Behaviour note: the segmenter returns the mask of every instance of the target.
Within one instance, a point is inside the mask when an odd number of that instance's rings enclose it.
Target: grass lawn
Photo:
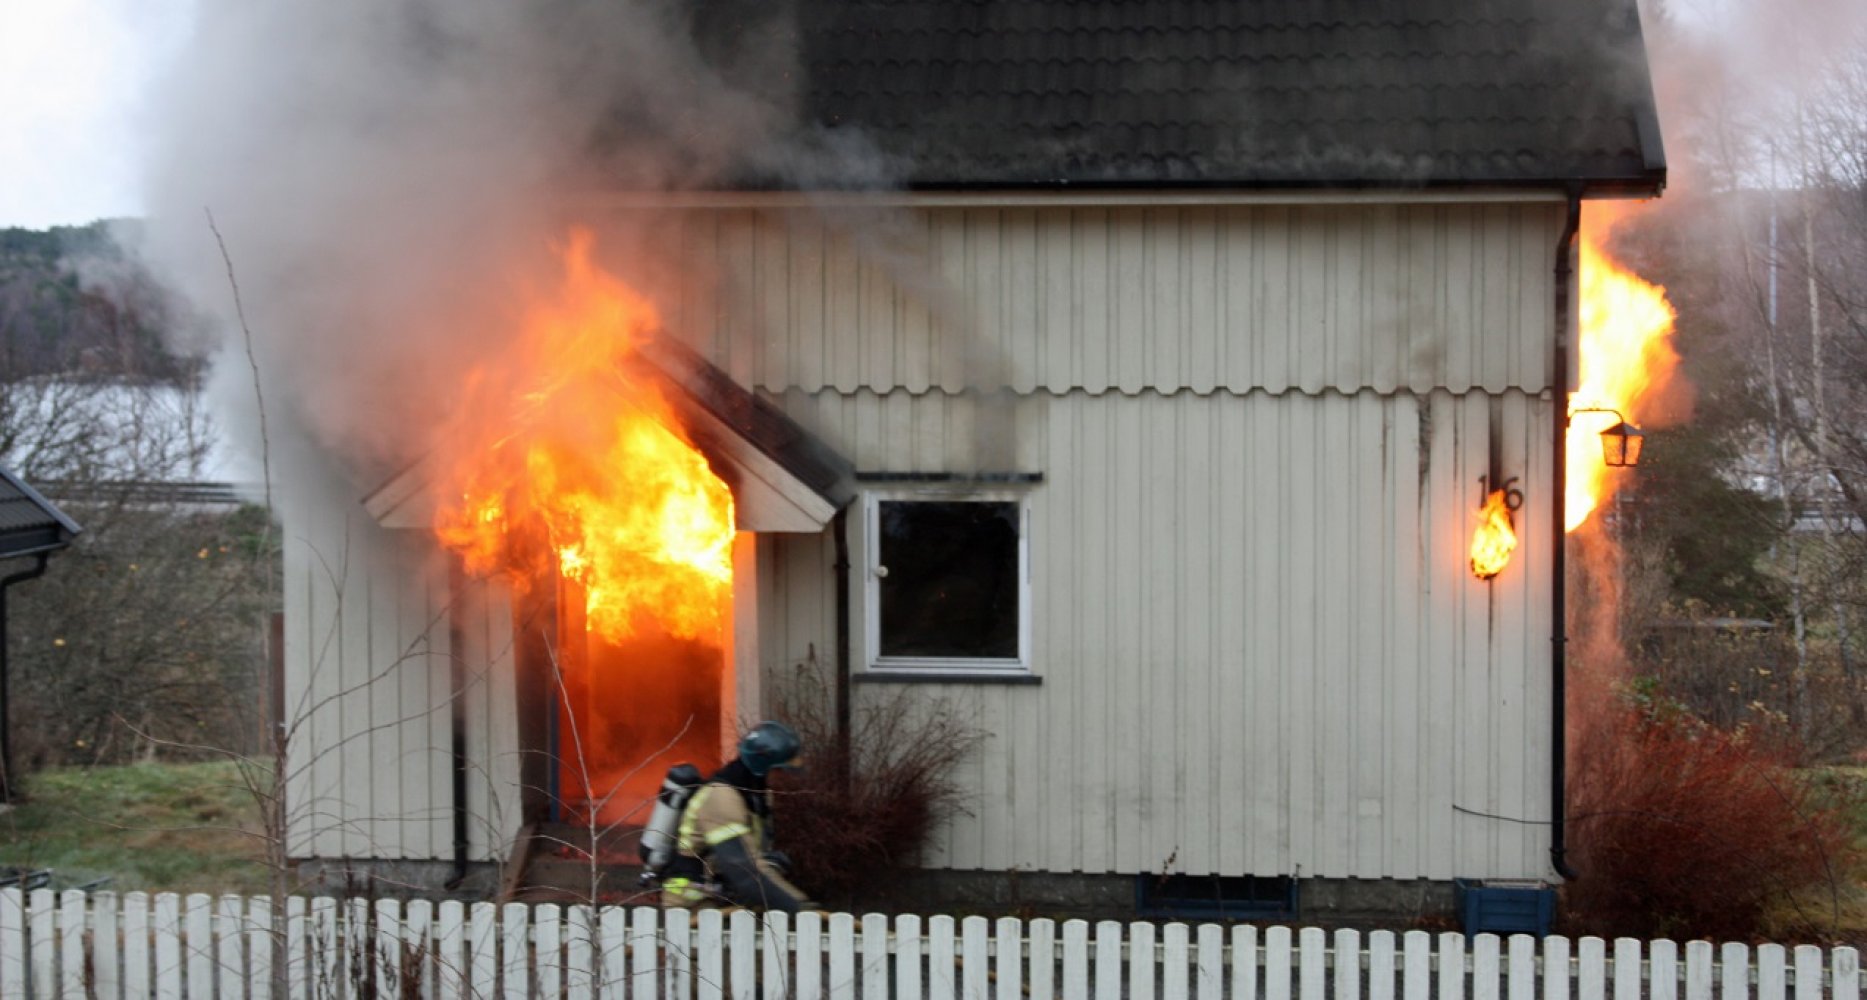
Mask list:
[[[26,782],[26,801],[0,815],[0,865],[55,872],[51,888],[68,888],[105,877],[111,880],[103,887],[115,890],[259,893],[268,889],[256,808],[232,762],[184,764],[154,763],[115,767],[53,769],[33,775]]]

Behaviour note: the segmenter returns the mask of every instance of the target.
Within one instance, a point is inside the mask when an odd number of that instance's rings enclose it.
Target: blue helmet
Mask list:
[[[739,759],[753,775],[764,776],[772,769],[785,766],[797,757],[801,747],[801,741],[793,730],[781,722],[764,721],[743,736],[739,749]]]

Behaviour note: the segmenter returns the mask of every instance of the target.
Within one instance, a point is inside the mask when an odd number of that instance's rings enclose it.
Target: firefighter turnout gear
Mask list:
[[[682,812],[672,858],[662,879],[662,905],[691,908],[730,905],[795,913],[815,906],[802,891],[790,883],[771,858],[771,817],[764,778],[771,767],[782,765],[796,754],[796,736],[774,754],[763,740],[748,739],[752,752],[745,750],[689,796]],[[767,723],[754,733],[779,724]]]

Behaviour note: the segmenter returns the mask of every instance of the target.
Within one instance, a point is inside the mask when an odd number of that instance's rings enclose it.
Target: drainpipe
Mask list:
[[[467,793],[468,763],[466,737],[466,674],[463,655],[464,633],[459,620],[460,607],[465,589],[465,572],[458,556],[450,558],[450,607],[448,625],[451,698],[451,764],[453,871],[445,886],[450,891],[459,887],[466,877],[468,861],[468,826]]]
[[[835,711],[837,761],[844,765],[849,764],[851,719],[851,673],[849,664],[850,646],[850,566],[847,535],[848,505],[836,512],[832,525],[835,548],[834,572],[836,581],[835,610],[836,626],[835,651],[836,666]],[[843,776],[846,783],[849,776],[846,765]]]
[[[8,689],[10,685],[7,654],[7,621],[6,590],[15,584],[40,577],[46,572],[50,550],[42,550],[36,553],[37,563],[32,569],[20,571],[0,579],[0,802],[12,802],[14,797],[13,781],[15,772],[12,754]]]
[[[1566,452],[1568,417],[1571,294],[1574,272],[1572,261],[1581,212],[1581,184],[1573,183],[1568,187],[1566,220],[1556,245],[1554,272],[1555,331],[1553,385],[1555,408],[1553,451],[1554,474],[1552,588],[1552,756],[1550,798],[1551,820],[1551,860],[1555,872],[1567,881],[1581,875],[1566,860]]]

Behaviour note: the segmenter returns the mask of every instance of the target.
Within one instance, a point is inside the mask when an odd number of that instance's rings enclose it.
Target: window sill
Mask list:
[[[1042,683],[1042,677],[1033,673],[981,671],[892,669],[855,672],[850,675],[852,683],[926,683],[1036,686]]]

